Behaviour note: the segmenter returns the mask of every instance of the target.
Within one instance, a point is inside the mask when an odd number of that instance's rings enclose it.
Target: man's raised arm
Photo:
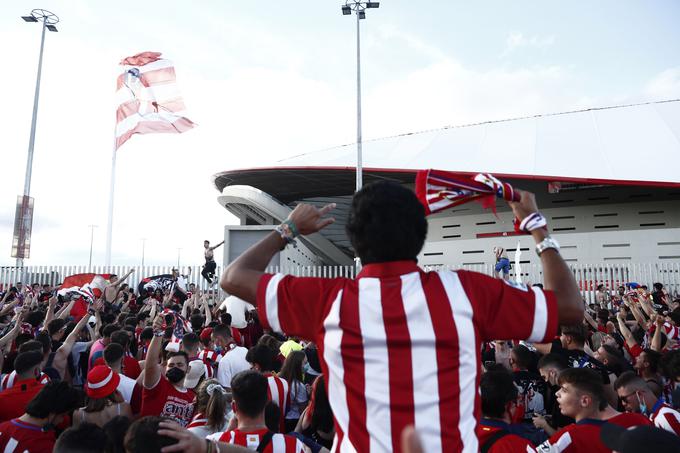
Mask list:
[[[584,315],[584,304],[573,274],[557,249],[547,248],[540,255],[543,271],[545,288],[553,292],[557,300],[559,320],[560,324],[571,325],[582,322]],[[524,219],[531,214],[538,212],[534,194],[532,193],[515,189],[519,193],[521,198],[519,202],[508,202],[518,219]],[[530,232],[538,245],[549,235],[547,230],[543,228],[537,228]]]
[[[287,243],[285,236],[291,240],[298,235],[306,235],[315,233],[335,221],[333,217],[325,218],[326,214],[336,206],[333,202],[319,209],[311,205],[303,204],[298,204],[282,225],[282,232],[273,231],[264,238],[243,253],[226,268],[219,282],[223,290],[253,304],[256,304],[257,287],[260,279],[273,256],[283,248]]]

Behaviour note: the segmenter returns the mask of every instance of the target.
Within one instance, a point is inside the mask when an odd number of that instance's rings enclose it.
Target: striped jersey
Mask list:
[[[242,431],[238,429],[232,431],[220,432],[207,436],[207,439],[211,440],[243,446],[251,450],[256,450],[259,446],[261,438],[269,431],[266,428],[258,430]],[[278,433],[274,433],[272,437],[270,443],[264,448],[263,453],[304,453],[303,443],[295,437]]]
[[[265,374],[268,382],[268,390],[267,388],[268,399],[278,406],[280,413],[280,432],[285,432],[285,416],[290,405],[290,394],[289,383],[285,380],[273,374]]]
[[[423,272],[413,260],[366,264],[355,280],[340,278],[331,279],[264,274],[258,285],[257,302],[261,321],[265,328],[314,341],[318,347],[336,427],[335,450],[342,452],[388,452],[401,450],[400,435],[405,426],[414,425],[421,437],[425,452],[478,452],[479,444],[475,429],[480,417],[480,396],[478,391],[481,374],[480,349],[482,341],[494,339],[523,339],[536,342],[547,342],[555,336],[558,322],[557,307],[553,294],[536,287],[531,288],[468,271]]]
[[[652,409],[652,414],[650,415],[650,419],[655,426],[670,432],[676,435],[680,436],[680,413],[664,402],[664,400],[660,398]]]
[[[222,355],[213,350],[208,348],[204,348],[204,349],[200,351],[198,355],[198,359],[202,361],[206,366],[206,375],[208,379],[214,378],[216,375],[218,365]]]

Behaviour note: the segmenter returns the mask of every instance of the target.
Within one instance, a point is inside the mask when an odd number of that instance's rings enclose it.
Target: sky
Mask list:
[[[90,225],[94,225],[93,264],[104,264],[109,188],[115,114],[115,82],[122,58],[144,51],[158,51],[173,62],[190,119],[199,126],[183,134],[134,135],[117,153],[112,265],[140,265],[144,242],[146,264],[167,265],[195,265],[202,263],[202,240],[222,241],[225,225],[238,223],[218,202],[211,175],[222,171],[272,165],[287,157],[356,141],[356,19],[341,15],[342,1],[319,0],[306,2],[207,0],[196,2],[169,0],[128,1],[43,0],[34,6],[49,10],[60,16],[59,32],[46,35],[31,189],[35,202],[31,256],[26,265],[87,265],[90,253]],[[385,0],[361,22],[363,137],[367,139],[462,124],[595,107],[680,98],[680,2],[673,0],[542,1],[502,0],[408,2],[401,0]],[[0,143],[2,176],[0,180],[0,265],[15,264],[10,255],[16,198],[23,190],[40,39],[40,26],[19,19],[31,11],[30,1],[6,0],[0,4],[0,39],[3,56]]]

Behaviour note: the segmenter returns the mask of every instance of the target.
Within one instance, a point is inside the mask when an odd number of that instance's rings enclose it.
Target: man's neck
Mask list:
[[[37,381],[37,379],[34,371],[30,371],[30,372],[22,374],[17,373],[16,378],[18,381],[31,380]]]
[[[506,413],[501,417],[498,417],[482,416],[486,419],[490,420],[503,422],[508,424],[512,424],[512,420],[510,416]]]
[[[648,368],[643,368],[641,369],[640,370],[640,376],[645,379],[654,378],[656,377],[656,373],[651,372]]]
[[[106,363],[106,365],[110,367],[112,371],[113,371],[119,374],[122,374],[122,361],[118,363],[114,365],[113,365]]]
[[[569,343],[566,348],[567,350],[576,351],[584,351],[584,346],[573,343]]]
[[[19,419],[20,421],[33,425],[42,427],[48,424],[48,419],[46,418],[38,418],[31,416],[28,414],[24,413]]]
[[[266,426],[264,416],[264,411],[259,416],[252,418],[244,416],[242,413],[237,413],[237,417],[238,423],[237,429],[241,431],[251,431],[255,430],[266,429]]]
[[[596,408],[587,408],[578,413],[574,416],[575,421],[578,422],[585,419],[600,419],[600,411]]]

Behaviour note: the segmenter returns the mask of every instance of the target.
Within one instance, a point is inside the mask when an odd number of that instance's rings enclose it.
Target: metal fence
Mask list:
[[[671,262],[667,263],[625,263],[569,264],[584,297],[589,302],[594,300],[594,294],[599,283],[612,290],[625,283],[636,282],[651,287],[654,282],[663,283],[670,295],[677,296],[680,292],[680,263]],[[86,266],[31,266],[22,268],[12,267],[0,267],[0,290],[20,282],[28,285],[34,283],[57,285],[67,276],[80,273],[111,273],[123,276],[131,267],[134,271],[127,282],[136,288],[141,279],[152,276],[171,273],[173,266],[94,266],[90,269]],[[298,276],[333,277],[354,278],[356,271],[354,266],[278,266],[268,268],[267,272],[279,272]],[[520,267],[521,279],[526,284],[543,283],[543,272],[541,266],[525,264]],[[203,290],[209,289],[209,285],[201,275],[202,266],[184,266],[179,269],[181,273],[188,276],[188,282],[193,283]],[[464,269],[492,275],[494,266],[488,265],[426,267],[426,270],[445,269]],[[219,265],[214,273],[218,278],[223,268]],[[517,269],[513,267],[509,278],[515,280],[515,273]],[[214,287],[222,295],[218,285]]]

